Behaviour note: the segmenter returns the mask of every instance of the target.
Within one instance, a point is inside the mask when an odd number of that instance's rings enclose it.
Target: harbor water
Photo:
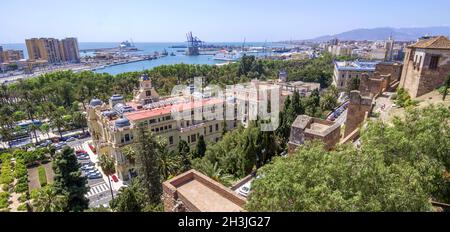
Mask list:
[[[114,65],[96,69],[95,72],[100,73],[107,73],[114,75],[126,72],[140,71],[153,68],[158,66],[184,63],[185,64],[200,64],[213,65],[223,63],[225,62],[214,60],[214,56],[212,55],[186,56],[184,50],[187,48],[173,48],[175,47],[186,46],[186,43],[175,43],[135,43],[134,45],[140,51],[129,53],[132,54],[137,54],[150,55],[156,52],[162,53],[165,50],[170,54],[167,56],[152,60],[147,60],[130,63]],[[109,42],[82,42],[78,44],[80,50],[107,48],[117,48],[119,43]],[[24,50],[24,56],[27,60],[28,56],[25,44],[5,44],[1,46],[5,49],[9,49]],[[279,47],[284,46],[279,44],[267,44],[263,42],[245,43],[245,47],[261,47],[265,46],[270,47]],[[209,43],[213,45],[241,47],[242,43],[237,42],[235,43]],[[93,56],[93,52],[80,52],[80,56]],[[256,53],[258,54],[251,54],[259,56],[266,54]],[[169,55],[173,52],[174,56]]]

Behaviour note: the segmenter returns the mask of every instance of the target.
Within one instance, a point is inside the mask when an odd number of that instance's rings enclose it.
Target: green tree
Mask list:
[[[49,124],[45,123],[41,125],[39,129],[39,130],[47,135],[47,138],[49,138],[50,126]]]
[[[322,144],[307,144],[295,154],[286,158],[276,158],[273,163],[267,165],[258,172],[259,178],[252,182],[252,192],[246,207],[250,211],[293,211],[297,212],[308,211],[328,211],[332,212],[339,211],[430,211],[432,207],[420,172],[406,163],[400,163],[393,165],[387,165],[384,161],[383,153],[359,152],[354,148],[350,146],[331,152],[326,151]]]
[[[442,88],[441,92],[443,96],[443,100],[444,102],[448,94],[448,90],[450,87],[450,74],[449,74],[445,81],[443,86],[442,87]]]
[[[180,156],[181,164],[181,172],[185,172],[189,170],[190,170],[191,166],[190,155],[189,156],[190,150],[190,148],[187,142],[183,140],[180,140],[178,144],[178,155]]]
[[[81,128],[83,133],[84,135],[85,133],[85,129],[87,126],[87,120],[85,115],[81,112],[77,111],[78,112],[74,112],[72,116],[73,123],[76,128]]]
[[[147,194],[149,198],[149,203],[155,205],[160,204],[161,200],[162,190],[160,170],[160,166],[158,162],[158,145],[152,133],[147,130],[142,127],[144,126],[139,126],[138,131],[139,135],[138,139],[137,154],[136,160],[138,168],[139,178],[143,185],[144,189]]]
[[[114,195],[113,193],[111,181],[110,176],[115,174],[116,170],[115,169],[115,162],[114,158],[108,155],[100,155],[99,158],[99,162],[98,162],[104,174],[108,176],[109,186],[112,199],[114,199]]]
[[[36,193],[32,194],[32,206],[33,204],[34,211],[41,212],[62,212],[66,210],[68,202],[68,199],[66,195],[62,195],[57,192],[55,188],[51,185],[47,185],[36,192]]]
[[[205,155],[206,149],[206,143],[202,134],[199,138],[199,139],[196,146],[195,153],[193,154],[195,154],[194,158],[201,158]]]
[[[74,150],[68,147],[64,147],[63,151],[57,154],[53,166],[55,172],[54,185],[57,194],[62,195],[66,195],[68,198],[68,202],[67,206],[64,211],[69,211],[80,212],[88,208],[89,200],[84,196],[88,192],[87,181],[86,177],[81,176],[80,166],[74,153]]]

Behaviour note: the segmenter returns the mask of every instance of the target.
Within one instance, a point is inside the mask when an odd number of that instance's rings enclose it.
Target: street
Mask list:
[[[107,178],[102,172],[103,178],[95,179],[88,179],[89,192],[85,195],[89,200],[89,208],[96,208],[102,206],[109,207],[109,203],[112,198],[110,189],[109,184],[105,180]],[[80,150],[87,150],[83,146],[83,144],[91,140],[91,138],[85,138],[87,139],[77,140],[66,144],[75,150],[75,151]],[[90,155],[90,160],[77,160],[81,165],[89,163],[94,163],[93,159]],[[118,191],[113,191],[114,196]]]

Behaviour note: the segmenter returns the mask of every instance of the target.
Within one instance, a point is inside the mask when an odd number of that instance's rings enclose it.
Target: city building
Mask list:
[[[306,140],[322,140],[325,144],[325,148],[331,150],[339,142],[340,138],[340,124],[333,122],[316,118],[311,117],[306,115],[299,115],[296,119],[292,125],[290,137],[288,145],[288,150],[289,154],[293,153],[298,147],[304,144]]]
[[[116,170],[120,179],[127,181],[136,175],[134,165],[127,160],[122,151],[126,146],[134,143],[137,136],[137,126],[142,125],[148,128],[156,135],[166,139],[167,143],[168,149],[175,150],[180,140],[185,140],[191,147],[195,146],[200,136],[204,136],[206,141],[217,142],[222,135],[224,125],[223,120],[214,120],[217,118],[222,118],[222,112],[214,109],[224,108],[224,100],[216,98],[203,98],[197,101],[187,97],[178,97],[160,98],[151,83],[151,81],[146,75],[142,75],[141,81],[139,89],[135,91],[135,96],[132,101],[126,103],[124,97],[117,95],[112,96],[109,100],[109,104],[104,103],[98,99],[94,99],[91,101],[87,111],[88,125],[94,143],[102,155],[109,155],[115,158],[116,162]],[[209,118],[193,118],[197,112],[201,114],[206,111],[210,112]],[[172,110],[179,110],[181,119],[173,117]],[[237,123],[227,122],[228,129],[237,127]]]
[[[389,61],[393,60],[394,48],[395,41],[393,39],[391,35],[388,40],[385,41],[385,45],[384,47],[386,51],[385,58],[385,60]]]
[[[78,44],[76,38],[68,38],[61,41],[57,39],[51,38],[34,38],[26,40],[26,44],[29,57],[30,60],[47,60],[51,64],[66,62],[79,62],[80,57],[79,53]]]
[[[163,183],[163,199],[165,212],[243,212],[247,199],[239,195],[230,189],[217,182],[197,171],[191,170]]]
[[[12,63],[24,59],[24,55],[22,50],[6,50],[0,52],[0,57],[1,63]]]
[[[409,93],[411,97],[415,98],[421,96],[434,90],[438,87],[443,84],[445,80],[450,73],[450,40],[444,36],[436,36],[438,37],[425,38],[418,41],[418,42],[407,47],[405,56],[403,69],[400,83],[400,87],[406,89]]]
[[[332,45],[328,47],[328,52],[335,56],[350,56],[352,55],[352,51],[353,49],[351,47],[343,45]]]
[[[80,61],[80,56],[79,51],[78,42],[76,38],[64,38],[66,39],[62,39],[60,44],[64,61],[72,63],[79,63]]]
[[[347,61],[335,61],[334,64],[335,68],[334,69],[333,79],[333,83],[338,89],[343,90],[347,88],[348,84],[352,78],[360,78],[363,73],[367,74],[371,77],[375,71],[376,65],[381,62],[377,61],[368,62],[356,61],[351,62]]]

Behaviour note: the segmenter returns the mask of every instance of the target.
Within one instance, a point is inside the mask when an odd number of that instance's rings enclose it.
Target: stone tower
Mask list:
[[[350,102],[348,107],[347,118],[345,125],[345,129],[344,138],[351,134],[356,129],[360,126],[365,119],[366,118],[366,114],[370,114],[372,107],[372,97],[367,97],[361,96],[360,91],[355,90],[350,92]]]
[[[134,97],[133,102],[137,104],[142,106],[159,100],[159,96],[155,89],[152,86],[151,80],[147,74],[143,74],[140,81],[139,88],[134,94]]]

